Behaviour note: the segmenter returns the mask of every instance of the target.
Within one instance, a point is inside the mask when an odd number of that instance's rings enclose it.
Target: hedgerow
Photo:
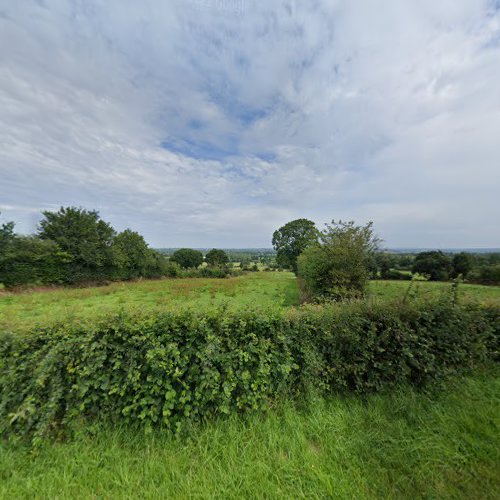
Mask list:
[[[186,421],[204,419],[210,416],[259,409],[285,394],[302,395],[312,387],[325,393],[347,390],[362,392],[378,390],[402,382],[421,385],[498,357],[498,342],[500,330],[500,308],[429,303],[406,305],[377,305],[307,306],[292,311],[232,312],[221,310],[196,314],[190,311],[168,312],[159,315],[129,316],[122,314],[93,323],[76,323],[39,327],[26,334],[3,332],[0,336],[0,420],[2,435],[30,436],[37,440],[63,432],[82,419],[106,419],[119,424],[140,424],[148,428],[164,426],[178,431]]]

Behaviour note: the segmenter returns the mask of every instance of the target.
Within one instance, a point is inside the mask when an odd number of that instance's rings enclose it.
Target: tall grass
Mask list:
[[[36,324],[45,324],[55,321],[92,318],[109,315],[123,309],[128,312],[135,311],[156,310],[160,311],[184,308],[200,309],[217,307],[224,304],[231,308],[266,307],[272,306],[287,307],[298,303],[298,291],[293,273],[262,272],[229,279],[195,278],[172,279],[114,283],[107,286],[76,289],[51,289],[29,293],[15,293],[1,292],[0,297],[0,328],[14,330],[28,328]]]
[[[0,498],[365,498],[438,498],[493,499],[500,496],[500,428],[500,374],[497,367],[449,384],[438,392],[423,393],[405,386],[384,394],[371,395],[363,399],[352,396],[310,400],[300,406],[285,403],[263,414],[231,417],[188,429],[185,434],[177,437],[161,432],[146,435],[123,428],[107,429],[103,428],[85,429],[71,442],[45,445],[35,452],[12,443],[0,443]]]

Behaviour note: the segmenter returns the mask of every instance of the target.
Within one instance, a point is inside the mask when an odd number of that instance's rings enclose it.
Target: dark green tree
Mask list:
[[[314,223],[307,219],[303,218],[291,221],[281,227],[273,233],[272,244],[277,253],[276,260],[280,266],[291,269],[297,273],[297,258],[305,249],[315,244],[318,240],[318,231]]]
[[[175,262],[185,269],[192,268],[197,268],[202,264],[203,260],[203,255],[200,251],[188,248],[182,248],[174,252],[170,258],[170,261]]]
[[[455,278],[461,275],[465,280],[474,266],[474,260],[473,256],[469,253],[461,252],[454,255],[452,261],[452,268],[453,266],[452,276]]]
[[[97,278],[103,278],[108,275],[112,266],[112,252],[111,248],[115,232],[111,225],[102,220],[97,211],[88,211],[82,208],[68,207],[62,207],[56,212],[45,211],[39,226],[39,235],[41,239],[54,241],[62,251],[70,255],[72,260],[70,281],[78,281],[82,279]]]
[[[426,252],[421,252],[416,255],[412,268],[412,273],[418,273],[427,276],[430,281],[445,281],[449,279],[452,271],[452,262],[449,256],[445,255],[442,251],[424,251]]]
[[[218,249],[212,249],[205,255],[205,260],[209,266],[225,266],[230,261],[225,251]]]
[[[14,231],[15,223],[13,221],[4,223],[0,227],[0,266],[2,266],[2,262],[5,258],[8,250],[14,239],[15,235]]]
[[[60,249],[56,243],[50,240],[42,240],[35,236],[16,236],[12,241],[7,250],[0,264],[0,280],[5,286],[10,287],[25,285],[31,285],[61,283],[66,281],[67,266],[71,261],[71,257]]]
[[[298,276],[302,283],[306,298],[313,298],[322,297],[337,300],[362,297],[365,293],[370,274],[370,264],[377,249],[379,240],[374,234],[371,222],[363,226],[356,226],[353,221],[345,222],[341,221],[337,222],[333,221],[319,235],[320,243],[307,248],[298,258]]]
[[[114,237],[111,248],[112,252],[113,266],[117,278],[124,279],[131,279],[146,275],[150,266],[154,265],[153,257],[149,248],[145,240],[140,234],[129,229],[128,228]]]
[[[376,259],[378,270],[382,279],[387,279],[389,275],[391,270],[392,264],[391,256],[387,253],[383,252],[376,255]]]

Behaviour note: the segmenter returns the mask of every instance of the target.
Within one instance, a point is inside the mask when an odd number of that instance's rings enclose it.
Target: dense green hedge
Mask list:
[[[406,382],[420,385],[466,367],[497,358],[500,327],[500,308],[474,306],[462,307],[437,303],[402,307],[393,305],[370,306],[361,304],[303,308],[286,312],[226,312],[221,310],[203,314],[180,312],[141,317],[118,316],[93,324],[73,324],[39,328],[27,334],[3,332],[0,336],[0,420],[3,434],[30,435],[40,438],[63,430],[79,419],[99,417],[119,423],[141,423],[147,427],[161,424],[177,430],[186,420],[259,408],[285,393],[302,394],[311,386],[326,392],[341,390],[368,391],[381,389],[395,383]]]

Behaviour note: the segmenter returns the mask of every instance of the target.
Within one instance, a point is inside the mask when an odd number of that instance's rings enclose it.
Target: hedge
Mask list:
[[[213,415],[256,410],[285,394],[303,395],[311,386],[325,393],[347,390],[361,392],[377,390],[402,382],[421,385],[498,357],[498,342],[500,330],[500,308],[436,303],[404,306],[355,304],[338,306],[309,306],[286,312],[228,312],[222,310],[197,314],[187,311],[137,317],[120,315],[90,324],[76,323],[40,327],[24,334],[4,332],[0,334],[0,430],[3,435],[29,436],[36,439],[57,435],[83,419],[106,419],[118,424],[140,424],[146,427],[163,426],[177,430],[188,420],[199,420]]]

